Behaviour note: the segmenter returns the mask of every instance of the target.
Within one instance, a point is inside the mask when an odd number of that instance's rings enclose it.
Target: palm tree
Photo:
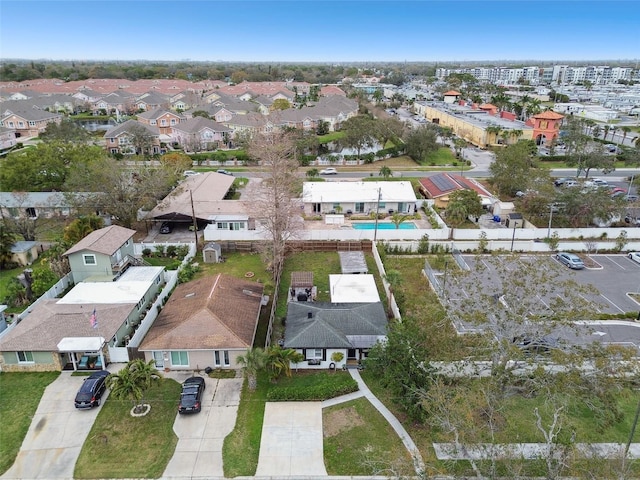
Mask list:
[[[523,130],[519,129],[513,129],[511,130],[510,131],[510,135],[514,141],[514,143],[518,143],[517,142],[522,135],[523,134]]]
[[[626,138],[627,134],[631,132],[631,128],[628,126],[622,126],[621,129],[623,133],[623,138],[621,143],[624,145],[624,142]]]
[[[266,365],[271,381],[276,382],[283,373],[288,377],[291,377],[291,363],[298,363],[304,359],[303,355],[293,349],[283,349],[278,345],[269,347],[267,351]]]
[[[530,99],[526,106],[525,112],[527,117],[530,117],[537,114],[541,113],[542,109],[542,104],[540,100],[536,98],[531,98],[533,99]]]
[[[402,223],[409,218],[409,216],[396,212],[391,216],[391,220],[394,224],[397,230],[398,229],[399,229],[400,224]]]
[[[248,387],[250,391],[255,391],[257,387],[257,373],[266,365],[266,354],[262,348],[251,348],[246,351],[245,355],[241,355],[236,358],[237,363],[242,366],[242,372],[248,383]]]
[[[65,242],[70,245],[77,243],[88,234],[103,227],[104,223],[103,219],[95,215],[86,215],[78,218],[72,222],[64,229],[63,238]]]
[[[490,136],[487,139],[487,143],[490,144],[497,144],[497,138],[500,133],[503,129],[499,126],[495,125],[491,125],[487,127],[486,126],[485,132],[490,135],[493,135],[493,142],[489,141]]]
[[[392,176],[393,176],[392,170],[388,166],[384,165],[380,168],[379,173],[379,175],[387,179]]]
[[[161,378],[161,374],[155,369],[155,361],[152,360],[147,363],[140,359],[130,361],[119,373],[111,374],[107,377],[107,385],[111,390],[111,396],[117,399],[122,400],[128,399],[132,401],[134,408],[134,412],[139,413],[142,409],[142,401],[145,391],[149,389],[153,383],[157,381]]]
[[[10,261],[12,257],[11,249],[15,243],[18,239],[18,235],[12,232],[5,226],[4,222],[0,222],[0,269],[4,269],[6,263]]]
[[[500,134],[501,137],[503,142],[503,145],[507,146],[508,139],[511,135],[511,132],[508,130],[503,130]]]
[[[611,128],[609,125],[606,125],[603,127],[604,131],[604,135],[603,139],[606,140],[608,134]]]

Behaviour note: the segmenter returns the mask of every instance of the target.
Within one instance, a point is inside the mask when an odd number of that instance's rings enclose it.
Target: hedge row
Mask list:
[[[297,386],[275,386],[270,389],[267,395],[267,401],[321,401],[354,392],[358,390],[357,382],[353,378],[342,375],[333,375],[327,374],[326,377],[320,377],[321,381],[315,385]]]

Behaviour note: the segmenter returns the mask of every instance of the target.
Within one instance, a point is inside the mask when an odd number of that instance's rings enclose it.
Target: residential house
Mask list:
[[[220,229],[231,229],[240,230],[249,228],[249,219],[244,202],[233,200],[223,200],[234,181],[234,177],[214,172],[207,172],[202,174],[191,176],[184,179],[179,186],[175,189],[147,214],[147,218],[157,223],[164,222],[169,222],[175,227],[181,225],[192,225],[194,216],[199,227],[212,223],[219,224]],[[231,215],[231,220],[226,216]]]
[[[183,116],[174,112],[161,107],[160,107],[146,111],[137,115],[136,117],[139,122],[148,125],[153,126],[158,128],[160,135],[170,136],[172,133],[172,128],[186,119]]]
[[[165,108],[165,109],[169,107],[169,97],[160,93],[156,92],[150,92],[142,95],[137,98],[134,103],[136,108],[140,111],[147,111],[156,109],[161,108]]]
[[[1,125],[0,130],[0,153],[4,152],[13,148],[17,144],[16,137],[16,133],[14,129],[7,128]]]
[[[446,208],[451,194],[456,191],[467,189],[475,191],[479,196],[482,202],[482,205],[487,207],[493,203],[495,197],[486,188],[474,179],[451,173],[441,173],[433,176],[423,178],[419,180],[420,186],[419,188],[426,198],[435,199],[435,207]]]
[[[64,117],[57,113],[53,113],[34,107],[26,108],[19,110],[4,110],[4,105],[2,106],[3,113],[0,119],[0,127],[4,127],[13,130],[16,138],[29,137],[36,137],[42,133],[46,128],[48,124],[54,122],[59,125]]]
[[[416,208],[417,198],[410,182],[406,181],[394,182],[304,182],[302,197],[305,215],[332,214],[336,213],[355,214],[387,213],[402,213],[413,214]]]
[[[147,361],[154,359],[156,368],[168,370],[194,370],[208,367],[223,368],[240,368],[236,358],[254,346],[257,325],[263,303],[263,284],[222,274],[218,274],[178,285],[145,337],[138,350],[143,352]]]
[[[212,151],[225,145],[228,141],[230,136],[231,130],[223,125],[206,118],[197,116],[184,121],[178,124],[174,125],[171,132],[172,140],[182,146],[185,151],[197,152],[200,151]]]
[[[204,102],[200,94],[192,90],[185,90],[174,95],[169,98],[169,102],[172,109],[178,112],[183,112],[198,105]]]
[[[340,368],[345,365],[356,364],[366,358],[371,348],[377,343],[385,340],[387,332],[387,316],[382,303],[344,303],[340,304],[320,302],[290,302],[288,306],[285,331],[284,348],[292,348],[303,355],[304,360],[295,366],[304,368],[317,369]],[[338,361],[332,354],[341,352],[342,360]]]
[[[68,193],[64,194],[60,192],[0,192],[0,218],[31,218],[29,219],[60,217],[67,217],[76,206],[82,204],[82,206],[88,208],[92,205],[97,205],[100,201],[90,193]]]
[[[109,278],[113,279],[119,277],[130,265],[138,265],[142,263],[134,256],[133,237],[136,231],[119,226],[113,225],[93,231],[64,253],[68,258],[75,284],[92,277]]]
[[[160,136],[160,132],[157,126],[150,125],[134,120],[128,120],[121,124],[117,125],[105,132],[106,146],[107,151],[112,154],[132,155],[141,154],[156,154],[163,153]],[[141,134],[148,137],[149,143],[146,140],[139,145],[137,139]]]
[[[99,114],[109,115],[132,114],[135,110],[135,96],[129,93],[122,91],[116,91],[103,96],[92,104],[91,109],[94,115],[101,115]]]
[[[23,319],[9,326],[0,336],[0,364],[2,371],[53,371],[67,369],[83,369],[102,368],[108,364],[115,349],[124,349],[138,327],[148,308],[164,284],[164,267],[136,267],[129,270],[117,281],[83,282],[78,284],[61,299],[42,299],[34,305]]]

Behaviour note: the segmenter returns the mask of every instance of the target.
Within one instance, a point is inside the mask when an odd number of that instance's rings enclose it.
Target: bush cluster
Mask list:
[[[275,386],[270,389],[267,395],[267,401],[321,401],[357,391],[358,387],[357,382],[352,378],[345,375],[339,375],[326,373],[317,377],[318,382],[314,385],[298,386]]]

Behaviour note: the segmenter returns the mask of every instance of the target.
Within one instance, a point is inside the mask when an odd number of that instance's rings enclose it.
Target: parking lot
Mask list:
[[[632,261],[624,254],[614,254],[592,255],[591,259],[599,265],[595,268],[586,268],[582,270],[571,270],[563,266],[559,269],[553,268],[552,264],[560,265],[552,254],[546,255],[524,255],[519,257],[518,261],[510,265],[502,265],[501,267],[513,272],[513,275],[522,275],[532,268],[542,269],[548,272],[554,281],[560,282],[570,279],[581,285],[594,287],[595,291],[579,295],[594,309],[594,317],[599,313],[613,314],[639,311],[640,305],[628,295],[640,292],[640,264]],[[478,279],[488,291],[500,291],[501,287],[495,284],[499,276],[496,270],[499,266],[494,263],[505,261],[508,257],[497,257],[465,255],[463,257],[473,273],[476,269],[475,261],[481,261],[485,269]],[[449,290],[450,300],[467,299],[471,296],[464,286],[453,278]],[[539,300],[542,309],[550,303],[550,297],[542,296]]]

